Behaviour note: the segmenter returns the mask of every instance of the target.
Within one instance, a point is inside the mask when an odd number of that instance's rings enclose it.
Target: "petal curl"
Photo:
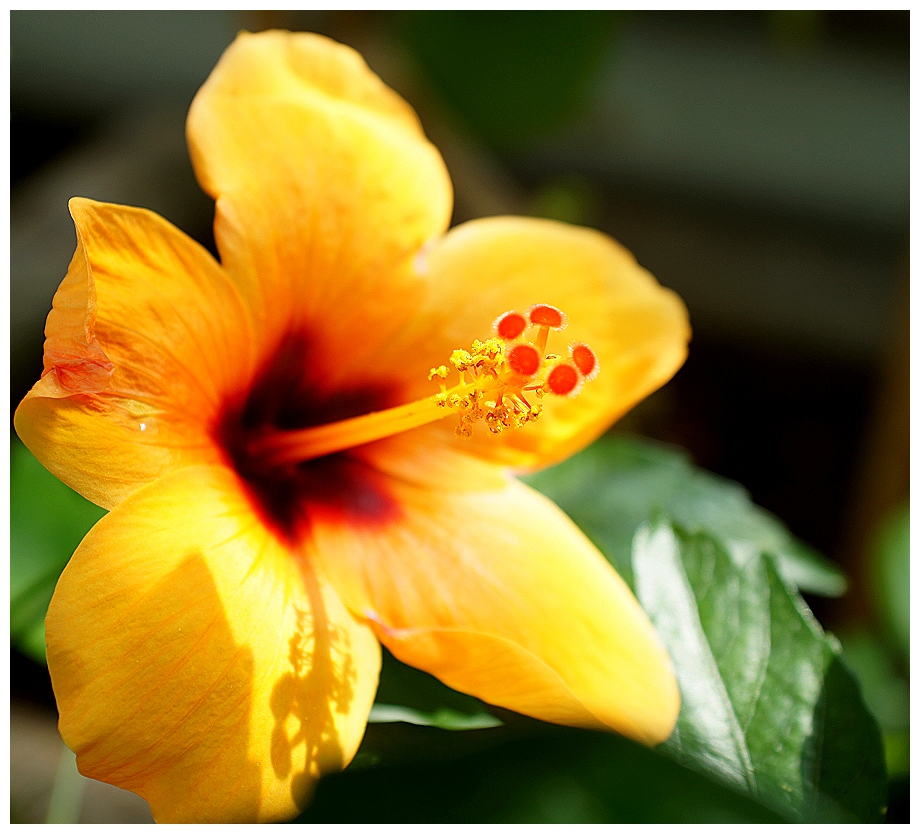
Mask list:
[[[410,334],[418,348],[396,340],[379,357],[380,365],[401,367],[409,397],[419,397],[432,392],[432,383],[425,383],[429,367],[445,362],[454,348],[468,348],[473,339],[488,336],[494,317],[510,310],[524,311],[535,302],[559,307],[568,315],[568,328],[549,335],[548,351],[565,355],[571,342],[586,342],[597,354],[601,372],[573,398],[543,397],[544,413],[535,424],[494,437],[481,427],[471,441],[453,437],[454,421],[445,420],[434,429],[419,429],[419,442],[452,444],[473,453],[526,471],[560,461],[595,439],[638,402],[669,380],[685,360],[690,332],[686,309],[678,295],[663,287],[621,245],[602,233],[553,221],[530,218],[501,217],[472,221],[453,229],[418,261],[430,287],[430,300],[419,315],[425,331]]]
[[[90,531],[60,578],[47,618],[48,663],[60,712],[60,730],[84,774],[132,790],[147,799],[158,822],[273,821],[291,818],[302,808],[319,774],[348,764],[361,740],[376,687],[381,651],[371,630],[353,619],[330,587],[256,523],[232,473],[217,467],[193,467],[179,471],[134,494]]]
[[[394,479],[390,487],[403,515],[395,524],[367,532],[317,517],[312,528],[316,555],[349,609],[372,622],[382,643],[403,661],[433,674],[449,685],[493,703],[545,720],[582,727],[611,728],[645,743],[662,742],[670,733],[678,716],[679,698],[670,661],[642,610],[622,580],[587,539],[553,503],[514,479],[498,490],[452,492]]]
[[[57,292],[46,324],[45,373],[16,410],[15,424],[18,435],[51,472],[89,499],[109,509],[162,472],[178,465],[219,460],[210,436],[211,425],[227,392],[238,389],[253,368],[255,347],[249,315],[233,282],[204,248],[162,218],[150,211],[74,198],[70,204],[79,243],[68,273]]]
[[[452,201],[450,181],[439,153],[427,140],[412,109],[369,70],[358,52],[316,34],[272,31],[255,34],[241,33],[224,54],[193,102],[186,125],[191,155],[201,187],[216,199],[215,234],[222,261],[246,289],[261,328],[279,338],[283,329],[312,330],[322,362],[328,356],[333,374],[367,356],[402,328],[423,288],[411,268],[411,259],[426,240],[443,233],[449,221]]]

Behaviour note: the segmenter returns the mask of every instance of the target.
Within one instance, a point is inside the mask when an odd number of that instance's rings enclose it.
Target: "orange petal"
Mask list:
[[[46,327],[45,372],[17,410],[15,422],[17,433],[45,466],[69,485],[102,506],[113,507],[129,493],[173,465],[218,460],[208,432],[227,391],[237,388],[254,364],[252,327],[238,291],[207,251],[168,222],[149,211],[74,198],[70,205],[79,241],[70,269],[56,294]]]
[[[592,441],[638,402],[666,382],[684,362],[690,333],[686,309],[676,294],[664,288],[619,244],[599,232],[548,220],[504,217],[472,221],[452,230],[418,261],[430,285],[430,299],[419,320],[424,323],[405,341],[395,340],[377,355],[380,365],[401,367],[409,398],[432,393],[435,385],[426,381],[429,368],[445,362],[455,348],[468,348],[474,338],[486,338],[497,315],[510,310],[523,311],[535,303],[554,305],[567,315],[568,328],[549,333],[548,352],[566,355],[571,343],[584,343],[595,351],[600,373],[585,383],[577,397],[543,397],[541,418],[527,427],[493,436],[481,426],[470,441],[453,437],[455,421],[446,419],[434,429],[420,429],[418,442],[436,445],[447,443],[523,470],[558,462]]]
[[[259,326],[278,337],[283,329],[311,330],[319,363],[332,356],[331,373],[343,373],[346,365],[369,356],[407,321],[421,288],[410,261],[422,244],[447,229],[453,195],[441,156],[425,138],[413,110],[371,72],[356,51],[315,34],[272,31],[257,34],[242,33],[226,51],[193,102],[188,119],[188,137],[195,170],[203,188],[217,200],[215,233],[224,266],[241,280],[258,315]]]
[[[216,467],[195,467],[182,470],[136,493],[96,525],[86,538],[61,576],[47,618],[48,663],[60,712],[60,730],[84,774],[143,795],[159,822],[235,822],[276,821],[291,818],[303,807],[319,774],[347,765],[361,740],[376,687],[381,652],[373,633],[350,616],[330,587],[256,523],[232,473]]]
[[[317,557],[349,609],[372,622],[381,641],[401,660],[434,674],[448,685],[494,703],[544,720],[583,727],[608,727],[646,743],[661,742],[671,733],[678,713],[679,697],[670,661],[642,610],[622,580],[581,532],[548,500],[513,479],[500,489],[456,493],[394,479],[390,487],[403,517],[380,529],[347,528],[317,514],[312,528]]]

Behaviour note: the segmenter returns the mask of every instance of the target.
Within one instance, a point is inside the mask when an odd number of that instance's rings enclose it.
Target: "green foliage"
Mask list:
[[[513,148],[545,134],[576,113],[583,103],[619,21],[618,13],[607,11],[450,11],[412,11],[397,16],[398,29],[406,46],[441,97],[475,134],[486,142],[501,148]]]
[[[882,727],[887,771],[892,778],[909,776],[909,720],[910,716],[909,685],[898,659],[888,643],[877,635],[864,628],[852,628],[839,636],[847,662],[856,672],[861,682],[866,704]]]
[[[906,502],[893,512],[881,527],[871,555],[871,562],[875,608],[880,629],[877,633],[866,630],[850,630],[844,637],[843,643],[847,659],[858,672],[864,686],[867,703],[883,729],[887,767],[891,777],[906,780],[909,775],[909,686],[908,682],[910,642],[910,505]]]
[[[105,512],[77,494],[52,476],[17,439],[11,445],[10,500],[10,619],[11,641],[22,652],[43,663],[45,659],[44,617],[59,575],[85,534]]]
[[[603,213],[603,200],[602,195],[596,184],[588,178],[572,175],[553,179],[544,183],[532,193],[529,201],[528,214],[577,225],[600,226]]]
[[[460,733],[406,725],[401,758],[382,758],[375,768],[352,768],[321,780],[312,804],[297,821],[334,823],[665,823],[684,822],[761,823],[782,822],[782,818],[760,804],[689,770],[647,748],[615,735],[555,727],[503,713],[504,727]],[[395,740],[399,725],[370,725],[363,749],[381,746],[380,730]]]
[[[468,714],[445,708],[440,708],[430,713],[424,713],[407,707],[386,704],[376,701],[367,720],[372,723],[402,722],[422,726],[430,726],[448,730],[462,730],[483,729],[502,725],[500,720],[484,711]]]
[[[694,468],[682,451],[612,434],[560,466],[527,479],[570,514],[632,586],[670,651],[684,698],[677,731],[658,751],[758,799],[792,821],[878,820],[884,803],[885,773],[878,727],[863,703],[857,685],[843,665],[835,640],[824,636],[796,589],[831,595],[842,593],[846,582],[835,567],[793,538],[775,517],[752,504],[741,486]]]
[[[909,655],[910,629],[910,515],[909,506],[906,502],[894,512],[881,529],[873,553],[875,587],[877,607],[887,632],[893,639],[903,658],[907,659]]]
[[[771,553],[783,578],[805,592],[830,596],[843,594],[847,582],[837,568],[806,545],[796,540],[774,516],[753,504],[742,486],[694,467],[683,451],[623,436],[609,435],[574,457],[553,468],[524,479],[558,503],[605,554],[627,581],[632,583],[631,549],[633,537],[641,525],[659,513],[691,532],[707,532],[736,546]]]
[[[842,663],[837,642],[825,636],[797,592],[781,579],[771,560],[752,549],[724,543],[703,533],[688,534],[664,521],[640,529],[632,551],[636,593],[669,650],[675,665],[682,696],[681,714],[675,732],[659,751],[758,799],[791,821],[820,822],[882,821],[886,778],[879,729],[862,701],[855,679]]]

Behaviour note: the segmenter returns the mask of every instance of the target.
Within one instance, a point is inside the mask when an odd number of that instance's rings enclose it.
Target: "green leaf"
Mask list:
[[[892,778],[908,776],[909,772],[909,730],[910,708],[909,684],[906,675],[907,670],[898,662],[899,658],[887,641],[863,628],[852,628],[839,635],[844,657],[859,679],[866,703],[878,721],[883,731],[887,771]]]
[[[792,536],[774,516],[753,504],[742,486],[694,467],[684,452],[655,443],[619,435],[608,435],[566,462],[523,479],[554,500],[599,547],[628,582],[632,571],[630,556],[633,536],[639,527],[660,513],[690,531],[708,532],[723,540],[773,554],[782,577],[802,591],[829,596],[841,595],[847,582],[835,566]]]
[[[429,726],[447,730],[460,730],[483,729],[501,726],[503,722],[485,712],[469,714],[445,708],[429,713],[425,713],[406,707],[375,702],[368,718],[369,723],[387,723],[400,722],[422,726]]]
[[[566,123],[582,107],[601,66],[607,49],[619,27],[622,13],[607,11],[493,11],[429,10],[400,13],[396,19],[399,35],[430,83],[452,110],[480,139],[501,148],[514,148],[531,141]]]
[[[686,766],[717,779],[771,807],[793,822],[881,822],[887,784],[879,728],[861,699],[855,679],[842,662],[837,642],[824,634],[797,592],[783,581],[771,560],[754,548],[720,540],[700,532],[691,533],[663,521],[639,529],[632,552],[636,595],[651,619],[674,661],[683,705],[674,735],[658,750]]]
[[[52,476],[18,440],[14,439],[11,446],[10,501],[10,617],[11,641],[18,648],[39,662],[45,663],[44,618],[58,577],[82,538],[105,511],[89,502]]]
[[[559,727],[511,716],[502,728],[464,733],[448,733],[428,728],[402,725],[415,743],[433,736],[448,751],[426,759],[417,755],[386,767],[349,767],[345,772],[322,779],[313,802],[298,821],[334,823],[713,823],[777,823],[783,819],[758,803],[687,769],[645,747],[613,734]],[[456,755],[452,743],[467,741],[463,755]],[[480,739],[480,750],[470,749],[470,738]],[[384,725],[370,725],[367,732],[372,735]]]

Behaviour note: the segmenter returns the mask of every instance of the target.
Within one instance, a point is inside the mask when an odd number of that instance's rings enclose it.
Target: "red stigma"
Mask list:
[[[546,386],[552,393],[561,396],[565,396],[574,392],[579,385],[580,381],[579,373],[577,368],[567,363],[562,363],[553,368],[547,377]]]
[[[560,329],[565,326],[566,321],[565,316],[562,311],[550,305],[539,304],[532,307],[529,312],[529,317],[532,324],[541,326],[545,326],[555,329]]]
[[[533,376],[539,370],[541,358],[539,351],[530,344],[518,344],[513,347],[507,355],[507,361],[510,368],[516,373],[522,376]]]
[[[579,371],[586,378],[592,378],[596,373],[598,366],[596,356],[591,348],[584,344],[579,343],[572,346],[571,351],[572,360]]]
[[[522,314],[512,311],[502,315],[494,322],[493,327],[498,336],[507,341],[513,340],[519,337],[527,327],[527,320]]]

